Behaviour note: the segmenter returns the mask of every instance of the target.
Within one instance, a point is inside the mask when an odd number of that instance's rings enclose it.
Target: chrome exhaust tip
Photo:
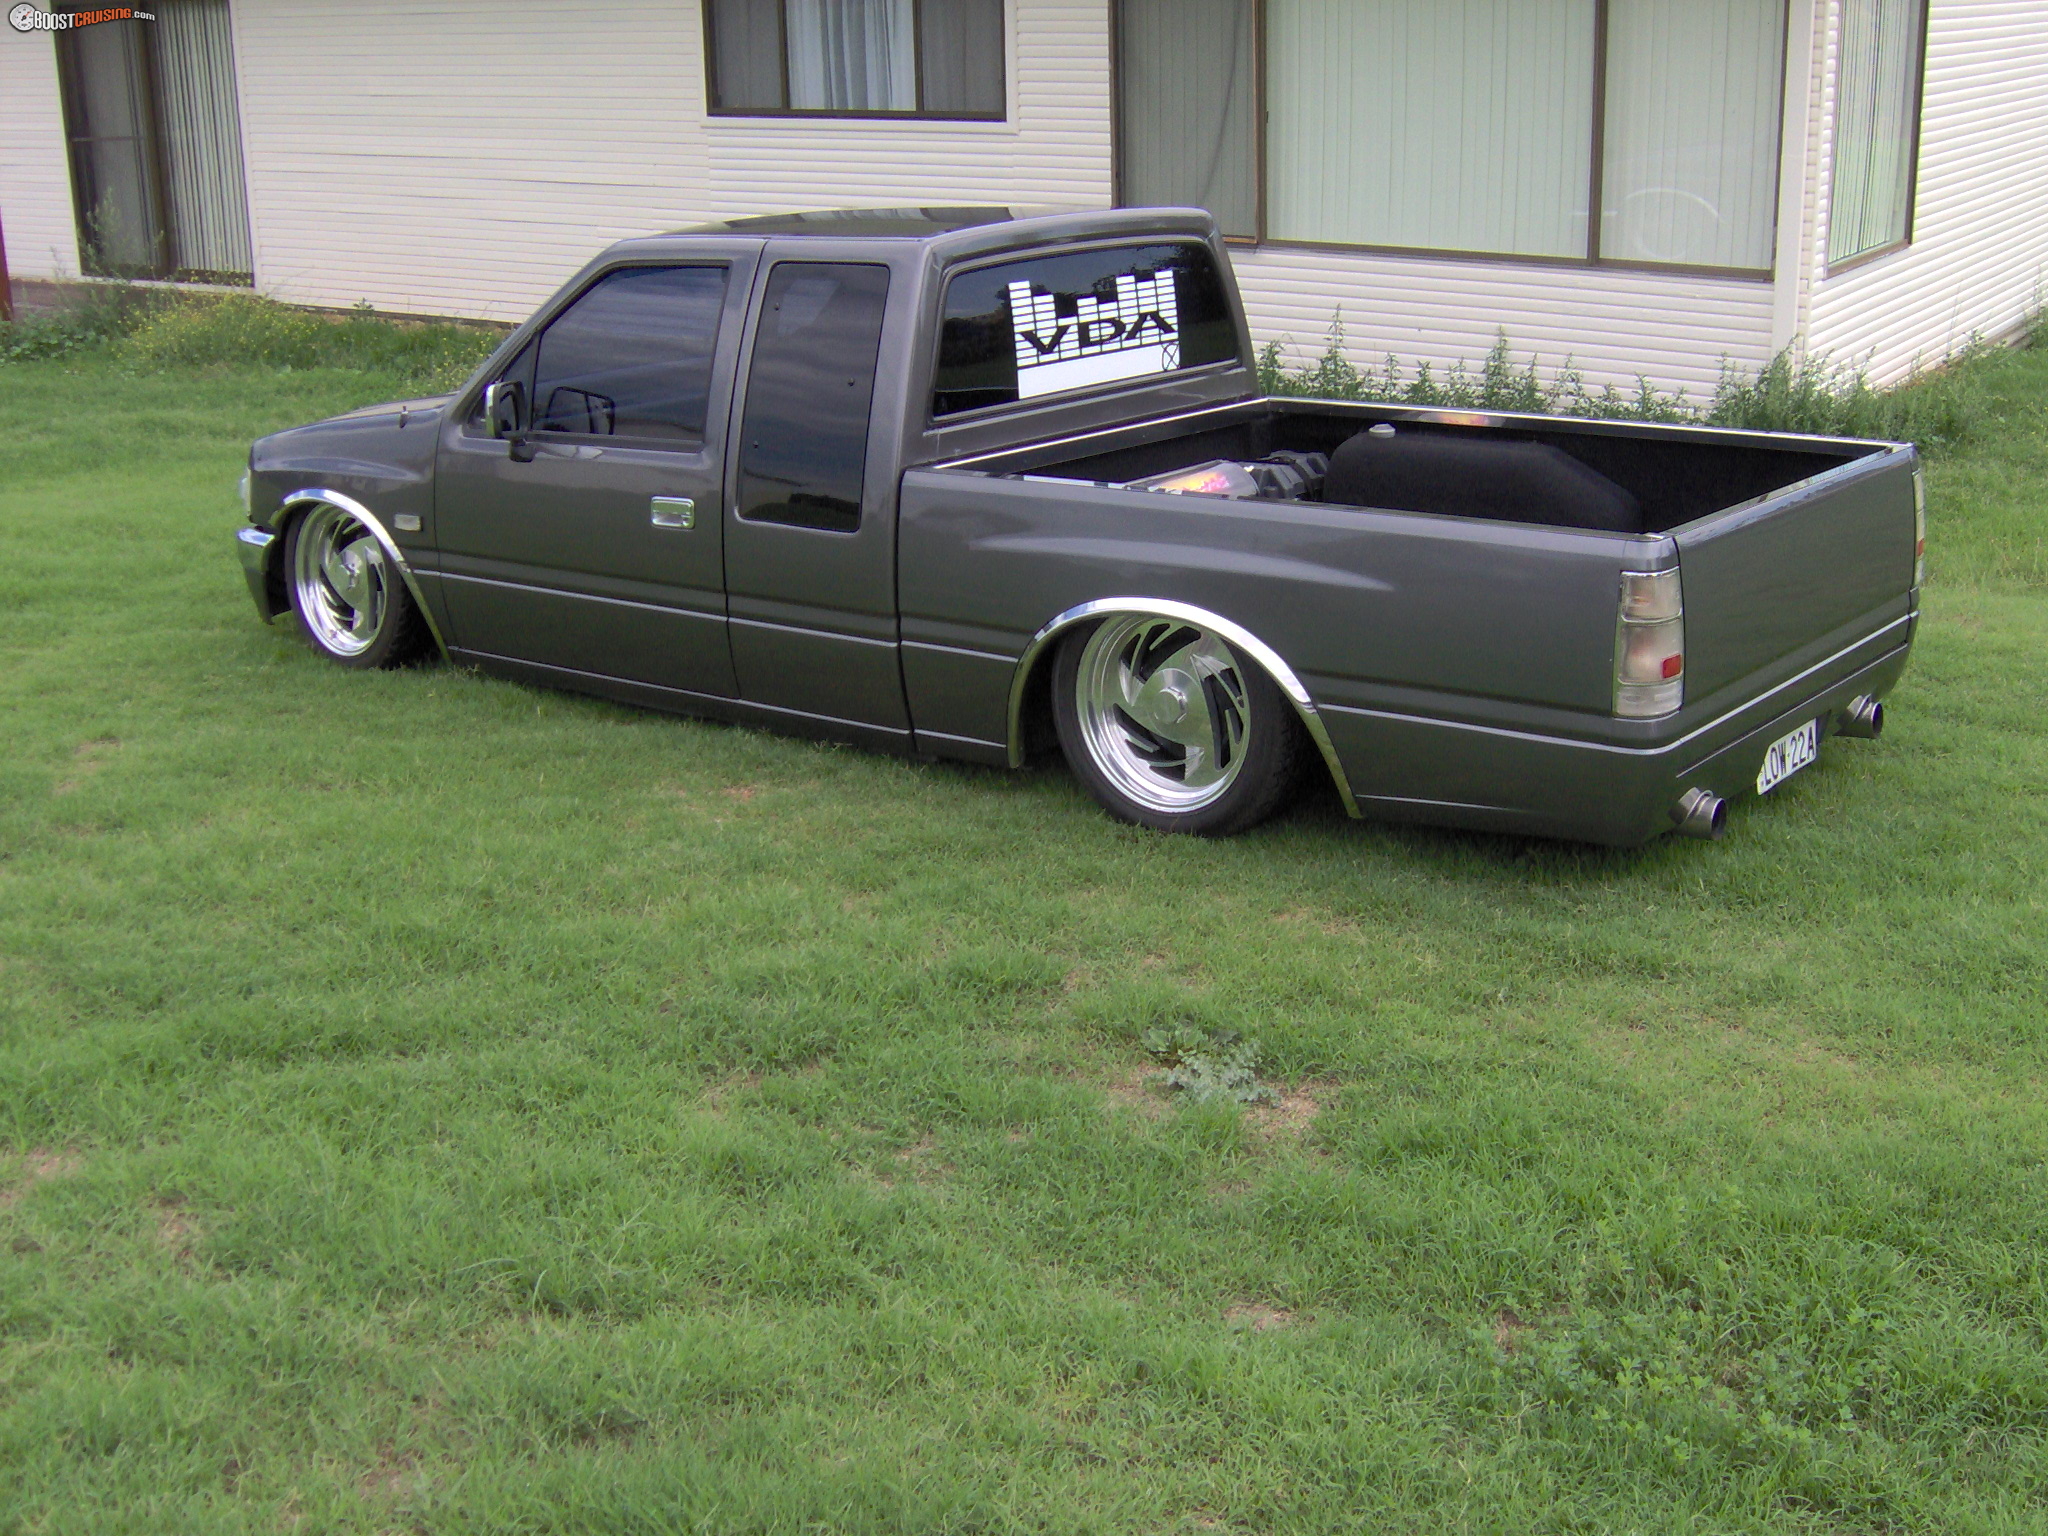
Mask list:
[[[1872,696],[1864,695],[1853,700],[1838,713],[1837,733],[1845,737],[1864,739],[1874,739],[1881,735],[1884,724],[1884,708],[1881,702]]]
[[[1677,830],[1681,835],[1705,839],[1718,839],[1725,834],[1727,808],[1725,799],[1702,788],[1696,787],[1685,792],[1670,811]]]

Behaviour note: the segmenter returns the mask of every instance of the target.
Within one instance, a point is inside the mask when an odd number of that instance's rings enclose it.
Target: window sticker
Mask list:
[[[1012,281],[1007,288],[1015,348],[1018,398],[1030,398],[1117,380],[1168,372],[1180,368],[1180,328],[1175,273],[1169,269],[1148,277],[1130,271],[1115,276],[1113,302],[1087,294],[1073,296],[1074,313],[1062,316],[1057,297],[1027,280]]]

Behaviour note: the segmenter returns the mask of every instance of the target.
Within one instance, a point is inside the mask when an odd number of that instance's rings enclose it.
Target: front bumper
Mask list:
[[[282,553],[278,534],[268,529],[246,525],[236,531],[237,548],[246,580],[259,614],[267,624],[285,609],[282,575],[277,563]]]

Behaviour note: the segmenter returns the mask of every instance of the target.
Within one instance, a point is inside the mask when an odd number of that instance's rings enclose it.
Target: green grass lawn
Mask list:
[[[0,368],[0,1532],[2041,1532],[2048,1518],[2048,350],[1978,361],[1996,419],[1929,470],[1932,583],[1917,653],[1880,742],[1829,741],[1818,767],[1734,811],[1727,841],[1608,850],[1349,823],[1325,796],[1247,838],[1208,844],[1113,825],[1055,768],[1017,775],[911,763],[543,693],[435,667],[365,677],[330,667],[253,615],[231,547],[235,482],[250,436],[404,389],[350,372],[135,373],[101,357]],[[1179,1104],[1148,1082],[1147,1030],[1239,1029],[1285,1096],[1277,1108]]]

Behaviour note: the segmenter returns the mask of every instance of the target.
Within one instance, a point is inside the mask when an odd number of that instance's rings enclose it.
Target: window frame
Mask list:
[[[1775,281],[1776,265],[1754,268],[1654,262],[1600,255],[1609,67],[1608,42],[1611,0],[1595,0],[1592,115],[1587,251],[1582,257],[1295,239],[1273,236],[1269,230],[1268,53],[1268,0],[1248,0],[1253,8],[1254,115],[1257,234],[1223,236],[1227,245],[1238,248],[1315,251],[1580,270],[1614,270],[1759,282]],[[1125,0],[1110,0],[1110,67],[1113,207],[1137,206],[1126,199],[1122,137],[1121,49]],[[1775,255],[1784,179],[1785,114],[1789,94],[1793,9],[1799,0],[1787,0],[1778,51],[1777,142],[1772,181],[1772,247]],[[1917,163],[1918,110],[1916,102],[1915,125]]]
[[[525,386],[529,424],[526,435],[535,441],[684,454],[702,454],[712,439],[713,412],[708,409],[705,430],[694,438],[660,438],[622,434],[576,433],[538,427],[537,369],[540,351],[548,332],[599,286],[620,272],[641,270],[720,269],[724,278],[717,323],[707,366],[707,395],[716,385],[719,343],[732,316],[735,261],[729,256],[707,256],[700,258],[647,258],[614,263],[604,267],[553,308],[479,390],[464,424],[472,433],[483,425],[482,406],[489,383],[517,380]]]
[[[1003,97],[1002,108],[992,112],[938,111],[924,109],[865,109],[721,106],[717,67],[717,47],[713,14],[716,0],[700,0],[706,87],[706,113],[709,118],[939,122],[1008,124],[1013,93],[1011,78],[1012,0],[999,0],[1002,55],[998,71]],[[922,15],[924,0],[911,0],[916,95],[921,104],[925,98],[925,78]],[[789,51],[786,10],[778,0],[776,12],[784,101],[789,96]]]
[[[898,284],[906,280],[898,263],[869,254],[835,255],[820,253],[765,250],[751,286],[748,323],[740,341],[744,365],[735,375],[732,399],[728,480],[732,520],[749,527],[790,529],[842,538],[857,536],[870,525],[867,513],[877,429],[875,401],[883,378],[883,358]],[[837,527],[745,512],[744,508],[748,422],[770,293],[779,269],[799,267],[864,267],[883,273],[880,314],[876,332],[876,360],[869,382],[867,406],[860,438],[862,456],[852,525]]]
[[[1911,129],[1908,147],[1908,173],[1902,235],[1898,239],[1837,261],[1829,259],[1823,247],[1821,278],[1825,280],[1909,248],[1914,243],[1917,214],[1918,173],[1920,168],[1931,0],[1919,0],[1916,36],[1917,47],[1911,110]],[[1833,115],[1830,121],[1828,179],[1829,218],[1828,239],[1832,241],[1835,200],[1835,171],[1839,162],[1840,60],[1837,46]]]

